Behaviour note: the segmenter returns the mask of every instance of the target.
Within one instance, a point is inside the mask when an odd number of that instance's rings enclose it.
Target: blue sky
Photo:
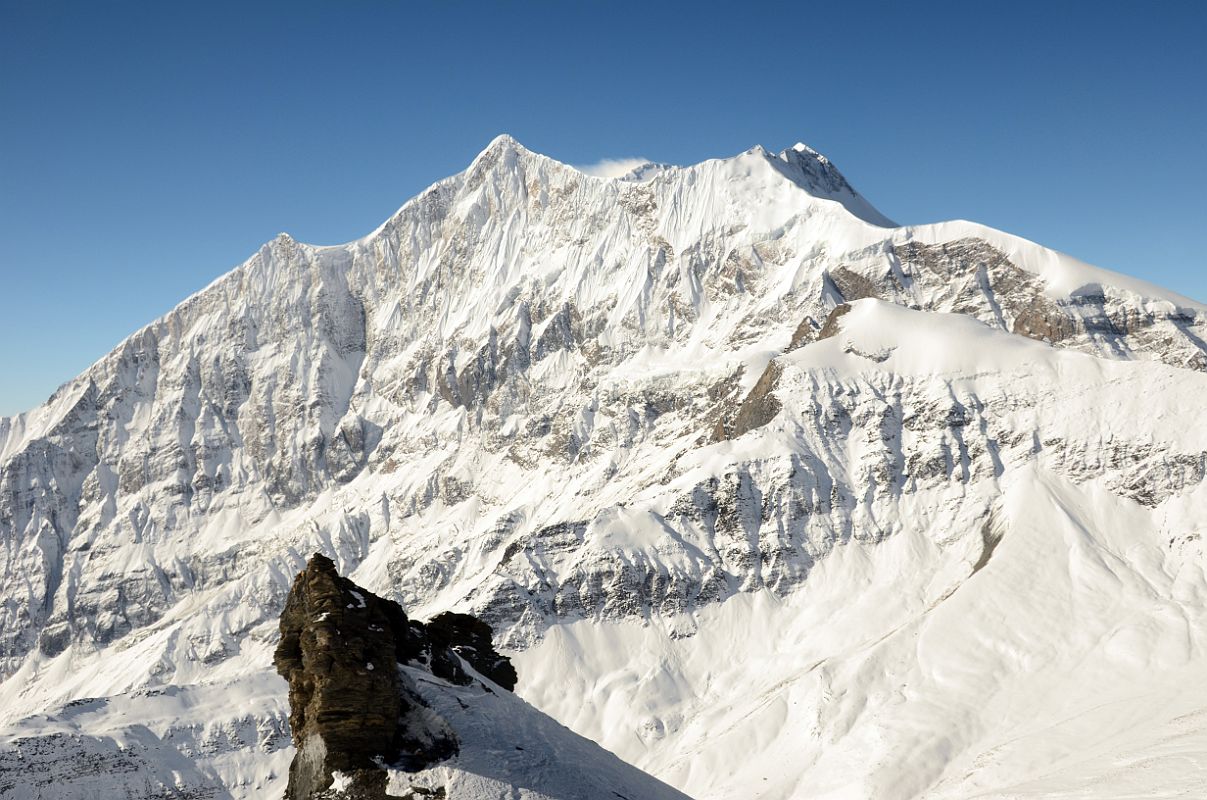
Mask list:
[[[1206,2],[710,3],[364,0],[283,3],[83,2],[0,0],[0,415],[31,408],[130,333],[240,262],[279,231],[324,245],[359,238],[430,182],[462,169],[496,133],[509,132],[530,148],[574,164],[634,156],[681,164],[737,153],[757,143],[779,150],[801,139],[829,156],[872,203],[900,223],[971,218],[1207,301],[1207,260],[1198,242],[1207,228],[1207,10]]]

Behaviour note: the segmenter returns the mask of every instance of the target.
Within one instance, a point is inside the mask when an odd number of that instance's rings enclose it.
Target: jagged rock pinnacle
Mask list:
[[[281,639],[273,659],[278,672],[289,681],[290,725],[298,752],[291,764],[287,800],[307,800],[318,797],[387,798],[385,764],[401,764],[410,769],[422,768],[455,754],[458,742],[447,722],[427,709],[399,672],[398,664],[431,652],[421,625],[411,625],[400,605],[378,596],[339,575],[332,560],[316,553],[295,579],[280,621]],[[350,785],[330,792],[337,773],[350,777]],[[441,661],[456,663],[456,656],[438,647]]]

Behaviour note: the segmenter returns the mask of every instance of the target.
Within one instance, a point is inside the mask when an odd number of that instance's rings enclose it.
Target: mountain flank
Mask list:
[[[803,146],[597,178],[500,136],[458,174],[431,185],[363,239],[329,247],[276,236],[238,267],[137,332],[34,410],[0,420],[0,800],[110,796],[262,800],[293,791],[330,791],[365,769],[364,791],[468,797],[673,797],[663,781],[702,800],[868,797],[889,800],[1207,795],[1207,425],[1207,306],[972,221],[898,227],[875,210],[825,157]]]

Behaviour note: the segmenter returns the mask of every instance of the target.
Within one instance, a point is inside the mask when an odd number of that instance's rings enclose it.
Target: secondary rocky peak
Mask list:
[[[830,159],[802,142],[798,142],[790,148],[783,150],[777,155],[768,155],[768,160],[787,177],[813,196],[840,202],[852,215],[878,226],[894,226],[892,222],[868,203],[851,185]]]
[[[399,604],[378,596],[340,575],[332,559],[316,553],[295,579],[280,620],[281,639],[273,659],[278,672],[289,681],[290,725],[297,751],[290,768],[287,800],[306,800],[319,797],[386,798],[387,765],[414,772],[454,755],[459,747],[451,724],[428,707],[399,666],[404,663],[424,664],[436,677],[461,685],[473,683],[478,667],[508,689],[514,687],[516,674],[509,661],[493,650],[490,626],[468,615],[444,614],[428,626],[409,620]]]

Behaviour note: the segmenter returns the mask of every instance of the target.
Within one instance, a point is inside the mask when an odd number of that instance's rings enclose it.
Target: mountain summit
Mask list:
[[[595,178],[499,136],[465,171],[430,186],[364,239],[321,248],[278,235],[243,264],[130,337],[38,408],[0,421],[0,797],[89,797],[103,790],[141,796],[260,798],[284,793],[292,757],[287,686],[271,664],[292,579],[316,551],[351,580],[423,619],[464,611],[487,622],[518,669],[517,697],[689,796],[708,798],[1198,795],[1207,785],[1207,695],[1203,694],[1207,435],[1200,422],[1207,385],[1207,307],[973,222],[895,227],[862,198],[828,160],[805,146]]]

